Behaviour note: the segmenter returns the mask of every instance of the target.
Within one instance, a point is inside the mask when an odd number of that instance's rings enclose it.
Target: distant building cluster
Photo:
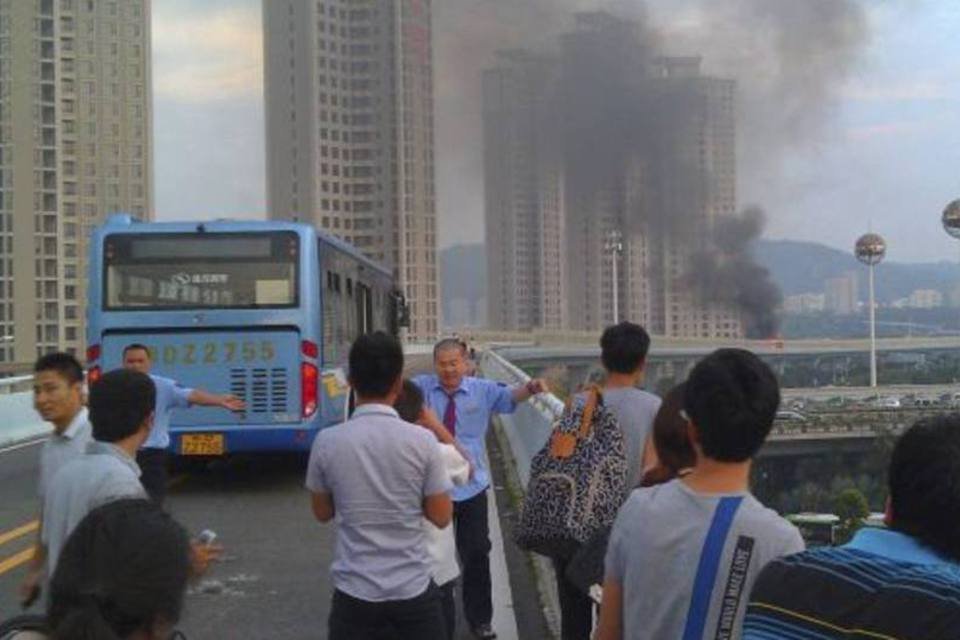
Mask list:
[[[552,329],[597,330],[621,318],[641,323],[656,335],[734,339],[744,334],[739,311],[704,300],[697,290],[692,257],[716,218],[736,212],[736,185],[734,81],[701,75],[699,58],[664,58],[651,56],[636,24],[602,12],[577,14],[574,30],[561,38],[559,56],[550,57],[523,50],[504,51],[483,78],[486,226],[488,261],[488,324],[505,330]],[[614,298],[619,306],[619,318],[614,318]],[[618,260],[615,284],[613,260]]]
[[[944,295],[939,291],[931,289],[919,289],[913,291],[909,296],[895,300],[890,304],[895,308],[905,308],[928,309],[938,308],[944,305]]]
[[[851,315],[857,313],[859,309],[859,294],[858,277],[855,272],[848,272],[839,277],[827,279],[824,286],[824,309],[838,315]]]
[[[790,314],[810,314],[826,312],[838,315],[854,315],[867,305],[859,300],[858,275],[854,272],[848,272],[841,276],[824,280],[824,293],[802,293],[784,297],[783,311]],[[934,309],[949,305],[955,307],[960,306],[960,290],[953,290],[950,296],[945,296],[941,291],[933,289],[918,289],[911,292],[908,296],[896,299],[883,306],[899,309]]]

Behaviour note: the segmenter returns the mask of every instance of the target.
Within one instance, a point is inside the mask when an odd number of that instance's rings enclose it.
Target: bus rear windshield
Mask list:
[[[145,310],[265,308],[283,308],[297,306],[299,238],[294,232],[266,233],[114,234],[104,240],[104,310]]]

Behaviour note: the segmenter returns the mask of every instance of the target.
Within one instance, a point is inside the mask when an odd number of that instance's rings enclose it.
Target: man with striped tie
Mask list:
[[[466,346],[457,338],[443,339],[435,345],[433,353],[436,373],[417,376],[413,380],[422,390],[427,406],[434,411],[469,456],[474,470],[469,483],[453,489],[455,539],[462,567],[464,614],[475,637],[487,640],[497,637],[491,626],[493,612],[489,561],[490,544],[488,528],[487,493],[490,483],[485,438],[492,415],[502,413],[513,413],[518,404],[547,389],[543,380],[535,379],[524,385],[511,388],[491,380],[467,376]]]

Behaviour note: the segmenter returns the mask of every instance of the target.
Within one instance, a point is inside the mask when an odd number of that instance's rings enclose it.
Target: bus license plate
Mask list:
[[[224,434],[185,434],[181,436],[180,449],[181,455],[223,455],[225,451],[224,438]]]

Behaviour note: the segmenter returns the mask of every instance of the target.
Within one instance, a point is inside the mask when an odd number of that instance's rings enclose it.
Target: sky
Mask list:
[[[888,259],[903,262],[956,261],[960,255],[960,243],[943,233],[939,216],[946,203],[960,196],[960,51],[955,35],[960,24],[960,4],[949,0],[857,0],[863,3],[870,34],[846,78],[836,90],[821,126],[785,152],[775,171],[761,179],[740,177],[740,204],[757,204],[768,210],[767,238],[815,241],[849,251],[859,235],[871,229],[888,239]],[[261,0],[154,0],[152,17],[154,98],[155,202],[158,220],[265,217],[265,191]],[[476,132],[452,131],[453,120],[437,113],[438,222],[440,246],[483,241],[483,209],[481,181],[467,174],[479,164],[479,118],[474,118]],[[437,109],[460,109],[465,101],[455,87],[442,85],[438,70]],[[675,20],[676,0],[650,0],[652,20]],[[437,57],[458,44],[456,33],[435,34]]]

